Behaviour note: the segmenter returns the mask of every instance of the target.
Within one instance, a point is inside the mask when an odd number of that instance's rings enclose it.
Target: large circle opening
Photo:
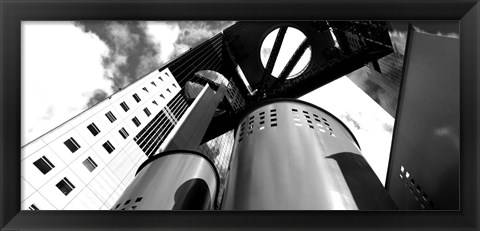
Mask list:
[[[306,37],[301,31],[297,29],[292,27],[288,27],[283,40],[276,60],[271,74],[274,77],[278,78],[280,74],[294,54],[306,38]],[[263,41],[261,46],[260,55],[262,64],[265,69],[266,66],[272,51],[277,35],[281,28],[277,28],[268,34]],[[286,79],[294,78],[300,76],[305,70],[310,62],[311,58],[311,47],[309,45],[292,70]]]

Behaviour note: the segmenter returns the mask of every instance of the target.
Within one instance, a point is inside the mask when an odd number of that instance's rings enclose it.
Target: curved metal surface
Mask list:
[[[361,150],[361,148],[356,138],[349,128],[339,119],[328,111],[318,106],[308,102],[296,99],[288,98],[274,98],[276,99],[271,99],[262,101],[246,109],[243,116],[241,116],[239,121],[243,121],[247,116],[251,114],[251,112],[263,106],[277,102],[294,102],[307,105],[321,111],[337,121],[337,122],[343,126],[350,135],[352,139],[353,139],[360,150]]]
[[[218,174],[211,161],[202,154],[191,151],[170,151],[165,153],[161,153],[148,160],[142,164],[135,179],[128,187],[119,199],[112,209],[117,210],[211,210],[217,196],[219,183]]]
[[[391,201],[382,185],[366,162],[357,161],[363,158],[351,132],[331,114],[315,106],[296,100],[276,100],[265,103],[250,110],[240,122],[237,129],[235,146],[230,167],[230,173],[222,209],[232,210],[346,210],[367,209],[372,206],[360,207],[356,200],[364,200],[367,193],[374,197],[381,194]],[[355,192],[360,191],[364,193],[353,195],[350,188],[352,182],[348,182],[344,176],[345,166],[355,166],[355,173],[361,173],[363,177],[349,179],[364,181],[376,180],[378,184],[364,184],[374,189],[364,189],[360,186],[355,188]],[[332,156],[339,153],[346,154],[347,161],[340,161]],[[379,208],[391,207],[379,205]],[[373,200],[373,203],[384,203]],[[363,174],[369,172],[373,174]]]

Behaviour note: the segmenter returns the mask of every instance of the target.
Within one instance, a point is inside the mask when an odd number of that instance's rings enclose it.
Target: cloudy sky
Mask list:
[[[32,22],[22,21],[22,146],[37,138],[139,78],[221,31],[234,23],[227,21],[182,21],[156,22],[120,21],[46,22]],[[389,115],[347,78],[343,77],[300,98],[325,108],[344,121],[358,139],[362,148],[362,152],[380,179],[384,181],[391,141],[394,119]],[[458,38],[458,27],[453,23],[437,23],[417,22],[418,28],[430,33],[438,33]],[[393,22],[391,36],[396,48],[400,53],[404,52],[405,46],[407,22]],[[340,92],[348,92],[348,99],[344,95]],[[318,100],[326,98],[335,100],[324,101]]]
[[[145,22],[131,21],[112,22],[96,21],[74,22],[28,22],[22,21],[22,146],[33,140],[78,114],[137,79],[148,73],[192,47],[216,34],[233,23],[224,21],[194,22],[187,21],[175,22]]]

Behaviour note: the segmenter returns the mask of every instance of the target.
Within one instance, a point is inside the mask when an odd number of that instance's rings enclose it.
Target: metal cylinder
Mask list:
[[[212,162],[207,157],[200,153],[192,151],[180,150],[174,150],[157,154],[145,161],[137,170],[136,177],[113,206],[112,210],[212,210],[217,195],[219,182],[218,174]]]
[[[359,145],[351,131],[338,119],[328,112],[312,104],[297,100],[289,99],[278,99],[264,102],[249,110],[240,121],[236,131],[235,142],[230,168],[230,172],[222,207],[226,210],[287,210],[291,209],[306,210],[345,210],[368,209],[395,209],[395,206],[378,178],[362,156]]]

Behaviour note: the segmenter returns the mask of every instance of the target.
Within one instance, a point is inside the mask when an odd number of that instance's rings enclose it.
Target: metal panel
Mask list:
[[[411,29],[408,36],[402,91],[400,96],[399,109],[395,126],[392,146],[392,150],[386,186],[390,194],[400,209],[459,209],[459,188],[460,120],[460,63],[459,52],[460,44],[458,39],[444,37],[416,32]]]
[[[366,209],[394,209],[395,207],[376,175],[362,156],[355,139],[347,127],[331,114],[313,105],[297,100],[275,100],[252,109],[239,123],[236,134],[236,143],[233,151],[227,188],[222,209],[231,210],[251,210],[266,209],[270,210],[285,209],[347,210]]]
[[[135,178],[115,204],[112,209],[117,210],[207,210],[212,209],[218,189],[218,175],[212,163],[205,157],[201,154],[190,151],[171,151],[158,154],[144,162],[140,167]]]

